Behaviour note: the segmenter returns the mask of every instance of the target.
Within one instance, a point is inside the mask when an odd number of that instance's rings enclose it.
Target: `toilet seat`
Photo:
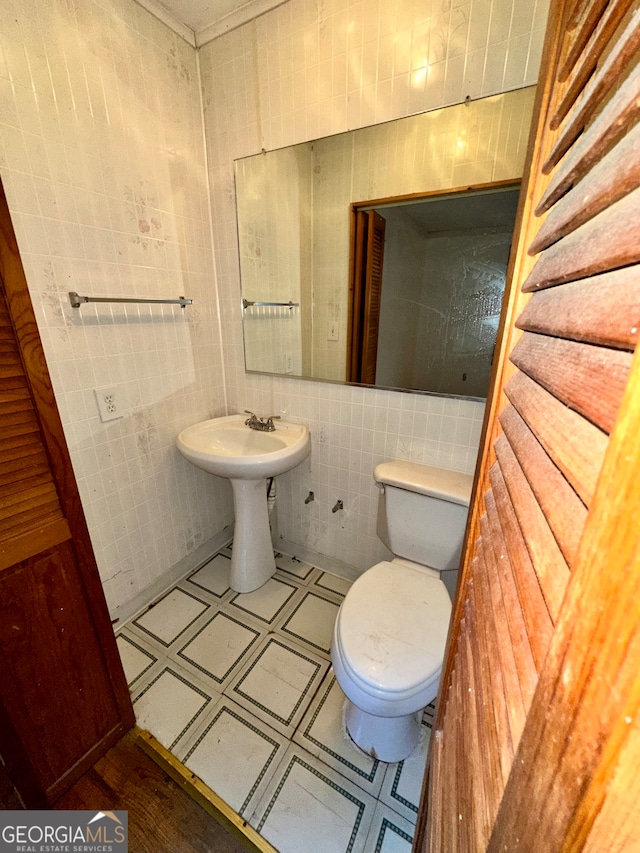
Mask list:
[[[443,582],[415,565],[381,562],[369,569],[353,584],[339,610],[334,633],[334,644],[347,675],[360,690],[371,698],[394,702],[403,702],[424,691],[440,677],[451,610],[451,601]]]

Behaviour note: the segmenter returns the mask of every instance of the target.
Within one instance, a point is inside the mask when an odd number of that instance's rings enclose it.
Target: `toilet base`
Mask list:
[[[348,733],[357,746],[370,756],[387,763],[395,763],[410,757],[418,744],[420,735],[422,711],[399,717],[385,717],[375,716],[362,710],[347,699],[345,705],[345,723]]]

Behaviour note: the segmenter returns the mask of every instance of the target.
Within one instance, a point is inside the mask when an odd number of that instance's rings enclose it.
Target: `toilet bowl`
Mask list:
[[[386,543],[395,544],[394,553],[435,555],[436,569],[401,556],[376,564],[357,579],[347,594],[337,614],[331,645],[331,657],[336,678],[346,696],[345,723],[350,737],[366,753],[384,762],[397,762],[405,759],[413,752],[419,741],[422,710],[437,697],[452,606],[450,596],[440,576],[440,570],[458,565],[471,487],[471,477],[418,465],[406,467],[410,463],[386,463],[376,467],[375,479],[382,488],[378,532]]]

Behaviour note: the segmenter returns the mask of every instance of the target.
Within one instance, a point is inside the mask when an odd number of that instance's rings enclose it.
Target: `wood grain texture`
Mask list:
[[[129,842],[130,853],[229,853],[244,853],[247,849],[206,812],[137,745],[137,737],[133,733],[126,736],[78,780],[70,790],[61,797],[55,805],[58,810],[76,809],[95,810],[128,810]]]
[[[629,353],[526,332],[511,353],[511,361],[522,371],[568,406],[581,414],[602,430],[609,432],[613,426],[629,372],[631,361]]]
[[[584,0],[584,3],[576,3],[574,8],[568,15],[567,28],[571,30],[571,39],[568,41],[558,68],[557,77],[558,81],[563,82],[567,79],[582,51],[588,43],[608,4],[608,0]]]
[[[603,468],[563,610],[539,684],[489,848],[490,853],[505,850],[577,851],[583,848],[608,795],[621,755],[633,733],[632,724],[640,715],[640,622],[637,617],[637,605],[640,598],[640,538],[637,533],[640,503],[640,355],[638,351],[616,427],[609,443]],[[636,819],[640,818],[640,807],[635,802]],[[628,834],[623,849],[630,849]],[[633,756],[637,768],[640,753]]]
[[[626,266],[640,261],[640,190],[636,189],[561,239],[540,256],[523,286],[523,292],[534,292],[542,288],[580,279]]]
[[[572,111],[564,123],[542,168],[543,174],[549,174],[576,141],[583,130],[610,98],[620,79],[626,77],[634,68],[637,62],[637,53],[640,46],[640,9],[637,9],[606,59],[599,67],[577,100]]]
[[[597,345],[629,350],[634,349],[640,337],[640,280],[635,267],[629,267],[540,291],[532,295],[519,317],[516,326],[520,329]]]
[[[572,147],[550,177],[548,184],[536,206],[535,214],[540,217],[548,210],[598,162],[603,152],[613,147],[635,124],[640,116],[640,75],[634,72],[628,77],[586,129],[583,134]]]
[[[500,421],[506,438],[518,462],[522,474],[530,488],[569,567],[574,564],[587,513],[587,509],[567,480],[551,459],[514,407],[508,405],[501,414]],[[549,608],[551,612],[558,612],[568,577],[561,566],[560,571],[553,573],[557,589],[552,594],[555,604]]]
[[[508,597],[508,608],[507,625],[518,624],[522,618],[536,673],[540,670],[546,656],[553,631],[553,624],[532,563],[500,466],[496,462],[490,470],[491,491],[486,494],[487,515],[491,529],[491,540],[494,545],[497,561],[508,555],[514,583],[508,575],[499,574],[504,596]],[[529,706],[538,678],[531,673],[527,645],[523,642],[522,633],[519,628],[512,637],[513,648],[519,668],[519,679],[522,686],[525,708]]]
[[[523,373],[518,372],[510,379],[505,388],[506,396],[528,425],[555,464],[559,468],[585,504],[589,505],[594,494],[608,440],[607,434],[578,414]]]
[[[555,624],[569,576],[569,569],[551,529],[549,522],[535,496],[533,489],[521,467],[515,454],[506,436],[502,434],[495,443],[497,458],[524,541],[531,558],[534,575],[539,585],[552,620]]]
[[[550,124],[551,129],[557,129],[568,113],[595,70],[608,45],[609,41],[635,0],[616,0],[607,4],[602,4],[604,8],[597,8],[601,5],[597,2],[589,11],[589,15],[585,17],[585,25],[576,33],[565,63],[559,72],[558,79],[567,83]],[[594,15],[595,11],[599,13],[595,19]]]
[[[635,190],[640,186],[640,126],[636,124],[615,147],[594,166],[592,170],[577,183],[572,190],[562,197],[550,212],[531,244],[528,252],[533,255],[542,251],[577,229]]]

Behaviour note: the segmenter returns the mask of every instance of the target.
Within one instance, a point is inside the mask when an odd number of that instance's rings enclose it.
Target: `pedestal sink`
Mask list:
[[[279,420],[272,432],[255,430],[246,425],[244,416],[234,415],[201,422],[186,428],[177,436],[176,443],[181,454],[195,465],[209,472],[230,479],[232,488],[235,512],[235,524],[230,577],[230,586],[234,591],[246,593],[259,588],[274,574],[275,568],[268,515],[266,483],[267,479],[289,470],[297,465],[309,455],[311,443],[308,428],[304,425]]]

